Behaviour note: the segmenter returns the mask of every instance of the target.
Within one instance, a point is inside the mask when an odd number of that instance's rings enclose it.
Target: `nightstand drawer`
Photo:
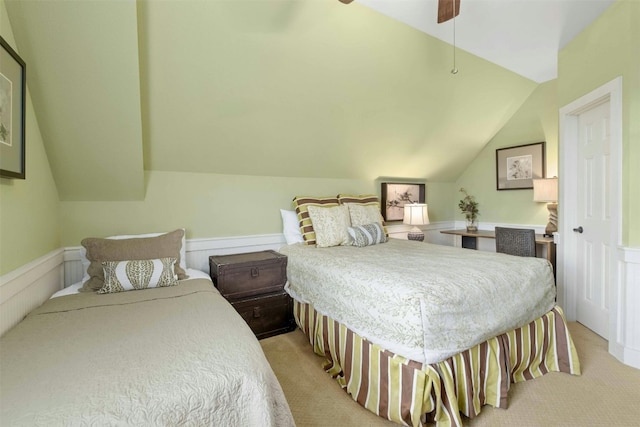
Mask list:
[[[286,275],[287,257],[274,251],[263,251],[251,253],[209,257],[211,278],[218,289],[225,298],[233,300],[282,291],[286,282]]]
[[[250,298],[230,303],[247,323],[258,339],[264,338],[282,333],[291,331],[295,329],[295,322],[293,318],[293,312],[292,301],[289,295],[283,292],[273,295]]]

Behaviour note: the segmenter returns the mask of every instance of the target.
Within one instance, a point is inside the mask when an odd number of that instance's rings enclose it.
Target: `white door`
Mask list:
[[[578,321],[604,338],[608,340],[609,322],[609,295],[611,272],[611,255],[615,248],[611,239],[612,217],[610,195],[612,173],[611,168],[610,121],[610,106],[608,100],[579,114],[578,118],[577,177],[577,199],[576,216],[577,222],[573,227],[577,237],[576,270],[577,298],[576,315]]]

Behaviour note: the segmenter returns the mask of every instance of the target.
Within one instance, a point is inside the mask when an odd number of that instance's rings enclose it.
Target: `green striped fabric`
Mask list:
[[[340,206],[336,196],[326,197],[295,196],[293,200],[293,207],[297,215],[300,226],[301,233],[306,244],[311,245],[316,245],[316,238],[311,219],[309,215],[308,208],[310,206],[329,207]]]
[[[379,416],[404,425],[418,426],[435,422],[437,427],[462,426],[461,414],[471,418],[479,414],[484,404],[507,409],[507,394],[511,383],[539,377],[551,371],[580,375],[580,367],[576,350],[567,328],[563,312],[558,306],[529,324],[491,339],[438,363],[425,365],[392,353],[361,337],[340,323],[315,311],[312,305],[301,303],[294,299],[294,314],[297,324],[306,335],[315,352],[326,358],[325,370],[336,379],[349,395],[361,405]]]

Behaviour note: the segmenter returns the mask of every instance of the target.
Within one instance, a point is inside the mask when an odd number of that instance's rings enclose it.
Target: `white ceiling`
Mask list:
[[[557,52],[599,16],[606,9],[616,0],[461,0],[459,16],[455,19],[456,46],[462,49],[539,83],[557,78]],[[398,20],[448,43],[453,43],[453,20],[437,25],[437,0],[355,0],[360,3],[383,14]]]

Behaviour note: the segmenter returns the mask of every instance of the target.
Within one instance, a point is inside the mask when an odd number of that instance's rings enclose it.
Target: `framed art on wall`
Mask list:
[[[497,190],[533,189],[533,179],[545,178],[545,142],[535,143],[498,149],[496,151],[496,170]]]
[[[381,183],[381,208],[383,217],[385,221],[402,221],[404,217],[404,205],[414,203],[425,203],[425,184],[405,183]]]
[[[25,179],[25,118],[26,82],[25,63],[4,39],[0,36],[0,164],[0,176],[4,177]]]

